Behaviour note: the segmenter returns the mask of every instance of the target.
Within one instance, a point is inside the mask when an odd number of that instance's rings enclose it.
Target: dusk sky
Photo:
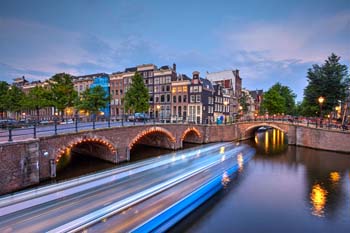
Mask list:
[[[79,0],[42,1],[26,0],[1,0],[0,15],[0,79],[11,82],[13,78],[25,75],[28,80],[47,79],[56,73],[63,72],[80,75],[102,72],[110,73],[141,64],[153,63],[159,66],[177,64],[177,72],[191,75],[194,70],[200,71],[203,78],[209,72],[239,68],[244,87],[251,89],[267,89],[278,81],[290,87],[298,95],[297,99],[302,100],[303,90],[307,83],[306,78],[307,69],[316,63],[320,64],[333,52],[342,57],[341,62],[349,66],[350,56],[350,0],[305,0],[283,1],[279,0],[209,1],[194,1],[190,0],[178,1],[137,1],[127,0],[123,1]]]

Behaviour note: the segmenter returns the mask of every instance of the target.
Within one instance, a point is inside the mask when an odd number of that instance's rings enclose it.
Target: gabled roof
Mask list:
[[[262,96],[263,94],[263,90],[252,90],[254,91],[249,91],[249,94],[254,98],[252,99],[257,99],[257,96]]]

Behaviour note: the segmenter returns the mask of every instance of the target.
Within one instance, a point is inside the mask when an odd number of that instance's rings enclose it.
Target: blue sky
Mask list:
[[[249,89],[267,89],[278,81],[289,86],[298,95],[297,99],[302,100],[303,90],[307,83],[306,78],[307,69],[313,64],[322,62],[333,52],[342,57],[341,63],[349,65],[350,59],[350,0],[277,1],[273,0],[218,1],[194,1],[190,0],[166,1],[138,1],[134,0],[112,1],[84,0],[34,1],[1,0],[0,15],[0,79],[11,82],[13,78],[24,75],[30,80],[45,79],[59,72],[66,72],[76,75],[104,72],[110,73],[139,64],[153,63],[160,66],[175,62],[180,73],[190,74],[197,69],[203,77],[207,71],[211,72],[230,69],[240,69],[243,86]]]

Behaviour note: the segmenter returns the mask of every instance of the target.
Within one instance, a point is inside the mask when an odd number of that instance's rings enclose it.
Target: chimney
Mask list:
[[[236,69],[236,76],[239,77],[241,77],[239,75],[239,71],[240,70]]]
[[[176,63],[173,63],[173,71],[177,72],[176,71]]]

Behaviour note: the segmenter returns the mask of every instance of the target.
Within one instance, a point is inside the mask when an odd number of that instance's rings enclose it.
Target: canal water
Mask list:
[[[87,155],[71,152],[63,155],[57,165],[57,176],[54,178],[43,182],[39,185],[42,185],[59,182],[66,180],[72,179],[77,177],[89,174],[95,173],[114,168],[121,165],[116,165],[112,163],[93,157]],[[131,152],[130,159],[130,163],[162,155],[173,152],[173,150],[161,148],[152,147],[143,145],[135,145]],[[198,144],[184,143],[184,149],[193,147],[198,146]],[[128,164],[126,161],[122,166]]]
[[[350,154],[342,154],[292,146],[287,146],[285,135],[280,131],[271,129],[265,132],[259,132],[252,141],[246,143],[256,148],[256,155],[244,168],[240,173],[231,178],[230,182],[225,184],[222,190],[171,229],[170,232],[192,232],[209,233],[218,232],[222,233],[243,232],[330,232],[335,233],[350,232]]]

